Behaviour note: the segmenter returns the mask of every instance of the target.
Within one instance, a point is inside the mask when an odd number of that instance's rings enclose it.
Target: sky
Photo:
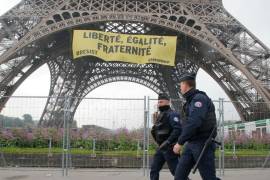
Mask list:
[[[268,8],[270,7],[270,0],[223,0],[223,4],[227,10],[265,44],[270,48],[270,25],[269,21],[270,17],[270,12]],[[156,93],[149,89],[141,85],[128,82],[117,82],[104,85],[96,89],[87,95],[87,97],[101,97],[134,98],[142,98],[149,95],[152,99],[157,97]],[[16,96],[47,96],[49,91],[50,83],[50,76],[48,71],[48,67],[44,65],[30,76],[16,91],[13,95]],[[214,100],[218,100],[219,98],[229,99],[222,89],[219,86],[210,76],[200,69],[197,78],[197,83],[198,89],[205,91]],[[75,116],[79,121],[79,125],[88,124],[89,114],[88,107],[94,104],[89,100],[85,100],[79,106]],[[38,109],[35,118],[38,118],[45,104],[45,99],[34,99],[28,100],[29,106],[34,106],[30,109]],[[10,1],[0,0],[0,15],[4,13],[19,2],[18,0],[8,0]],[[232,106],[228,104],[225,109],[226,116],[233,120],[238,120],[239,118]],[[9,112],[13,114],[26,105],[24,102],[14,104],[11,99],[6,106],[14,107]],[[103,102],[95,108],[102,107],[109,110],[122,105],[118,102],[111,103]],[[134,124],[125,121],[130,118],[126,117],[121,120],[117,120],[117,113],[115,113],[115,119],[110,126],[117,127],[116,123],[121,124]],[[124,107],[133,107],[133,109],[128,109],[137,112],[137,102]],[[104,126],[111,117],[104,116],[102,122],[104,119]],[[100,118],[94,117],[95,121],[97,122],[101,121]],[[153,104],[150,108],[154,108]],[[133,116],[131,112],[129,116]]]

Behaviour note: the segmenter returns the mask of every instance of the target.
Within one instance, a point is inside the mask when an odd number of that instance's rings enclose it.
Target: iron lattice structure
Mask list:
[[[252,120],[258,118],[257,110],[263,108],[269,112],[269,105],[264,105],[254,102],[270,102],[270,74],[269,70],[270,52],[268,48],[246,28],[225,10],[221,0],[91,0],[22,0],[19,4],[0,17],[0,106],[3,107],[11,95],[28,76],[42,65],[47,63],[51,74],[51,85],[48,100],[40,121],[40,125],[47,126],[62,126],[64,101],[61,97],[68,95],[75,98],[71,98],[70,106],[72,117],[81,101],[90,91],[106,83],[118,81],[128,81],[138,83],[150,88],[156,92],[168,92],[172,98],[179,98],[177,83],[180,75],[187,71],[197,72],[200,67],[207,72],[223,89],[234,103],[237,110],[243,120]],[[91,57],[85,57],[75,61],[71,60],[70,43],[70,30],[75,29],[87,29],[126,33],[161,35],[178,35],[176,62],[176,67],[170,67],[154,64],[141,65],[115,62],[105,62],[100,59]],[[178,108],[178,104],[173,104]]]

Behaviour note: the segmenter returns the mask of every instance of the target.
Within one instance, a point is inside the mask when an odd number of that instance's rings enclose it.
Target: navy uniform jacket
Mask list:
[[[178,144],[183,145],[185,142],[198,141],[204,142],[210,136],[211,132],[216,125],[216,123],[215,108],[211,99],[204,92],[194,89],[192,89],[182,96],[186,99],[186,103],[183,108],[183,109],[185,113],[185,116],[183,120],[184,125],[183,126],[183,130],[181,135],[178,140]]]
[[[165,141],[168,141],[169,144],[174,144],[178,141],[177,140],[181,133],[182,127],[181,129],[180,118],[180,114],[170,109],[166,111],[160,113],[164,113],[163,117],[154,125],[151,132],[153,137],[155,140],[159,145]],[[163,134],[162,136],[162,132],[164,132]],[[165,131],[168,130],[167,132]]]

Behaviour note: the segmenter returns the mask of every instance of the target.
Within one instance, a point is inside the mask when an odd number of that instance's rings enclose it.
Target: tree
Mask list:
[[[31,115],[29,114],[25,114],[21,117],[23,117],[24,122],[31,123],[33,122],[33,119]]]
[[[33,127],[35,126],[35,122],[33,120],[32,116],[29,114],[24,114],[23,117],[23,119],[16,117],[10,117],[2,115],[0,115],[0,128],[4,128],[21,127]]]
[[[5,124],[4,123],[5,116],[4,118],[4,116],[0,114],[0,128],[3,128]]]
[[[34,122],[32,116],[29,114],[24,114],[23,117],[23,121],[25,125],[34,125]]]

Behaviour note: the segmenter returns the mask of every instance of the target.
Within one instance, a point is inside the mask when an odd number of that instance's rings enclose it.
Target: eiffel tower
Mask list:
[[[221,0],[24,0],[0,17],[0,107],[4,107],[9,98],[25,79],[41,66],[47,64],[51,74],[51,85],[47,102],[40,120],[40,125],[47,127],[55,126],[62,127],[64,101],[60,97],[66,95],[73,97],[70,102],[71,118],[75,112],[83,97],[96,88],[110,82],[123,81],[128,81],[141,84],[157,92],[166,92],[174,99],[181,98],[178,91],[178,78],[185,72],[196,72],[201,68],[209,74],[223,89],[231,100],[243,120],[254,120],[259,118],[257,111],[262,108],[269,112],[270,104],[259,105],[254,102],[270,102],[270,74],[269,70],[270,50],[236,19],[226,11]],[[129,34],[162,35],[173,35],[178,37],[175,68],[156,64],[145,64],[143,65],[117,62],[106,62],[101,59],[92,57],[85,57],[75,61],[71,58],[70,41],[70,32],[74,29],[88,29]],[[180,106],[176,102],[175,107]]]

